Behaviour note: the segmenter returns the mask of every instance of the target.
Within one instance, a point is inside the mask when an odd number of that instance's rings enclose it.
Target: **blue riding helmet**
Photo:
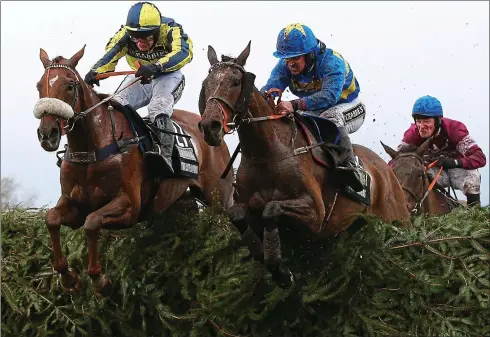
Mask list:
[[[277,49],[273,54],[276,58],[280,58],[282,59],[296,57],[302,55],[307,54],[317,46],[318,42],[315,36],[309,27],[298,23],[294,23],[287,26],[281,30],[277,38],[276,49]]]
[[[412,112],[412,116],[440,117],[443,117],[443,110],[442,106],[440,102],[437,98],[430,96],[426,95],[416,100],[413,107]]]

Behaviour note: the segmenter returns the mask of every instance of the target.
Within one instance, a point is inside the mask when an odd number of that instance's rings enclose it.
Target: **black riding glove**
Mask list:
[[[100,81],[96,79],[96,75],[98,75],[98,73],[96,71],[92,70],[86,74],[84,79],[87,84],[93,87],[95,83],[95,85],[100,86],[99,82]]]
[[[149,64],[140,66],[137,71],[135,75],[137,77],[138,77],[142,76],[143,78],[141,81],[142,84],[148,84],[152,81],[153,76],[161,72],[161,65],[159,64],[153,63],[155,64]]]
[[[462,165],[461,161],[457,159],[450,158],[443,156],[438,159],[437,164],[445,169],[447,169],[460,168]]]

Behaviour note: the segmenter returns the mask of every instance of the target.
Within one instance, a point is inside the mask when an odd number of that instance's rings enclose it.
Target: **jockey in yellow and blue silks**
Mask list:
[[[309,27],[298,23],[287,25],[281,30],[277,38],[276,51],[272,54],[280,59],[272,71],[269,79],[260,92],[264,93],[271,89],[276,88],[282,91],[289,87],[290,91],[299,98],[291,101],[282,101],[277,105],[278,113],[283,114],[298,111],[303,114],[307,114],[325,117],[333,121],[339,129],[340,135],[340,145],[348,149],[348,153],[343,166],[337,168],[344,176],[346,182],[356,191],[361,191],[363,187],[360,181],[357,162],[352,149],[352,145],[348,134],[357,131],[363,123],[365,118],[365,106],[358,98],[360,87],[351,67],[344,57],[337,52],[326,47],[324,43],[317,39]]]
[[[123,105],[129,105],[136,110],[148,105],[148,115],[158,128],[171,131],[173,129],[170,118],[173,112],[173,107],[181,97],[185,84],[185,79],[180,69],[193,60],[193,44],[191,40],[184,32],[181,26],[171,18],[163,17],[156,6],[148,2],[138,2],[131,7],[128,13],[126,25],[122,26],[106,45],[105,54],[91,69],[84,78],[89,85],[100,84],[94,77],[98,74],[114,71],[119,59],[125,56],[130,67],[135,70],[137,61],[141,64],[135,75],[129,75],[124,80],[121,87],[131,82],[137,77],[143,76],[142,80],[116,95],[114,99]],[[171,157],[175,137],[171,134],[160,132],[159,137],[162,146],[153,151],[147,152],[144,156],[149,156],[158,163],[164,165],[164,169],[173,172]]]

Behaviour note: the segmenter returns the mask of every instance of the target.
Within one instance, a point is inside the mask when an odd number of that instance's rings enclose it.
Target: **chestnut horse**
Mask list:
[[[68,60],[60,56],[51,61],[42,48],[39,55],[46,71],[37,85],[40,98],[33,112],[40,121],[38,136],[42,148],[47,151],[57,151],[64,130],[63,125],[67,124],[67,150],[70,156],[62,162],[60,172],[61,196],[55,207],[48,210],[45,221],[50,235],[55,259],[54,268],[61,276],[63,286],[68,290],[78,290],[80,283],[79,275],[69,267],[60,245],[60,229],[62,225],[77,229],[83,226],[88,242],[88,271],[96,294],[106,295],[110,293],[112,283],[101,271],[98,248],[98,238],[102,229],[120,229],[132,227],[138,222],[149,219],[151,215],[160,214],[185,194],[188,188],[197,192],[209,205],[217,190],[222,207],[227,208],[233,204],[233,172],[224,179],[219,179],[230,157],[227,146],[211,147],[205,143],[197,127],[200,116],[187,111],[175,110],[172,117],[191,138],[195,145],[199,164],[198,178],[176,176],[161,180],[149,174],[139,147],[139,142],[127,118],[116,106],[110,108],[106,101],[87,113],[88,109],[101,102],[99,95],[84,82],[75,68],[84,53],[85,46]],[[126,144],[125,148],[119,148],[119,144]]]
[[[408,148],[398,152],[381,142],[383,147],[386,152],[392,159],[390,164],[395,175],[399,181],[405,194],[407,210],[413,214],[424,213],[439,215],[450,213],[452,209],[458,206],[460,203],[443,190],[439,189],[435,183],[436,188],[432,188],[427,173],[428,166],[425,165],[422,156],[426,151],[430,142],[430,138],[417,148]]]
[[[232,223],[238,228],[252,255],[258,260],[264,261],[275,282],[282,287],[289,287],[295,279],[281,257],[279,231],[287,226],[305,229],[304,233],[320,237],[328,237],[344,231],[364,214],[374,214],[391,223],[397,219],[403,225],[408,225],[410,216],[405,206],[404,194],[390,167],[372,151],[360,145],[354,145],[354,152],[360,158],[371,178],[370,190],[371,196],[370,207],[341,194],[333,171],[320,164],[314,157],[324,155],[320,148],[307,149],[311,144],[311,133],[302,127],[296,118],[291,115],[284,117],[275,114],[274,103],[266,100],[255,87],[253,82],[255,75],[245,71],[244,66],[250,52],[250,43],[236,59],[223,55],[220,62],[213,47],[208,47],[208,59],[211,65],[208,75],[203,82],[200,98],[200,110],[202,117],[199,127],[208,145],[221,146],[225,132],[230,131],[228,126],[237,127],[242,155],[236,178],[236,186],[239,200],[227,212]],[[262,230],[263,242],[259,237]]]

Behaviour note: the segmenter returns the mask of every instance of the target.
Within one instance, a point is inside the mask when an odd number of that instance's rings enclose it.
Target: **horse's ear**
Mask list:
[[[77,65],[79,61],[83,56],[84,54],[84,50],[86,46],[87,45],[84,45],[81,50],[79,50],[76,54],[72,56],[68,62],[71,67],[75,68]]]
[[[380,141],[381,144],[388,155],[393,159],[394,159],[399,156],[400,153],[397,151],[396,151],[387,145]]]
[[[216,52],[212,46],[210,45],[208,45],[208,49],[207,56],[209,61],[211,65],[211,66],[219,62],[218,61],[218,60]]]
[[[40,60],[42,61],[44,68],[48,67],[51,61],[50,60],[47,54],[44,49],[40,48]]]
[[[424,154],[427,150],[429,146],[430,142],[432,138],[430,136],[424,143],[419,146],[415,152],[418,156],[423,156]]]
[[[251,42],[250,40],[247,46],[236,59],[236,63],[241,66],[245,66],[247,59],[248,58],[250,53]]]

